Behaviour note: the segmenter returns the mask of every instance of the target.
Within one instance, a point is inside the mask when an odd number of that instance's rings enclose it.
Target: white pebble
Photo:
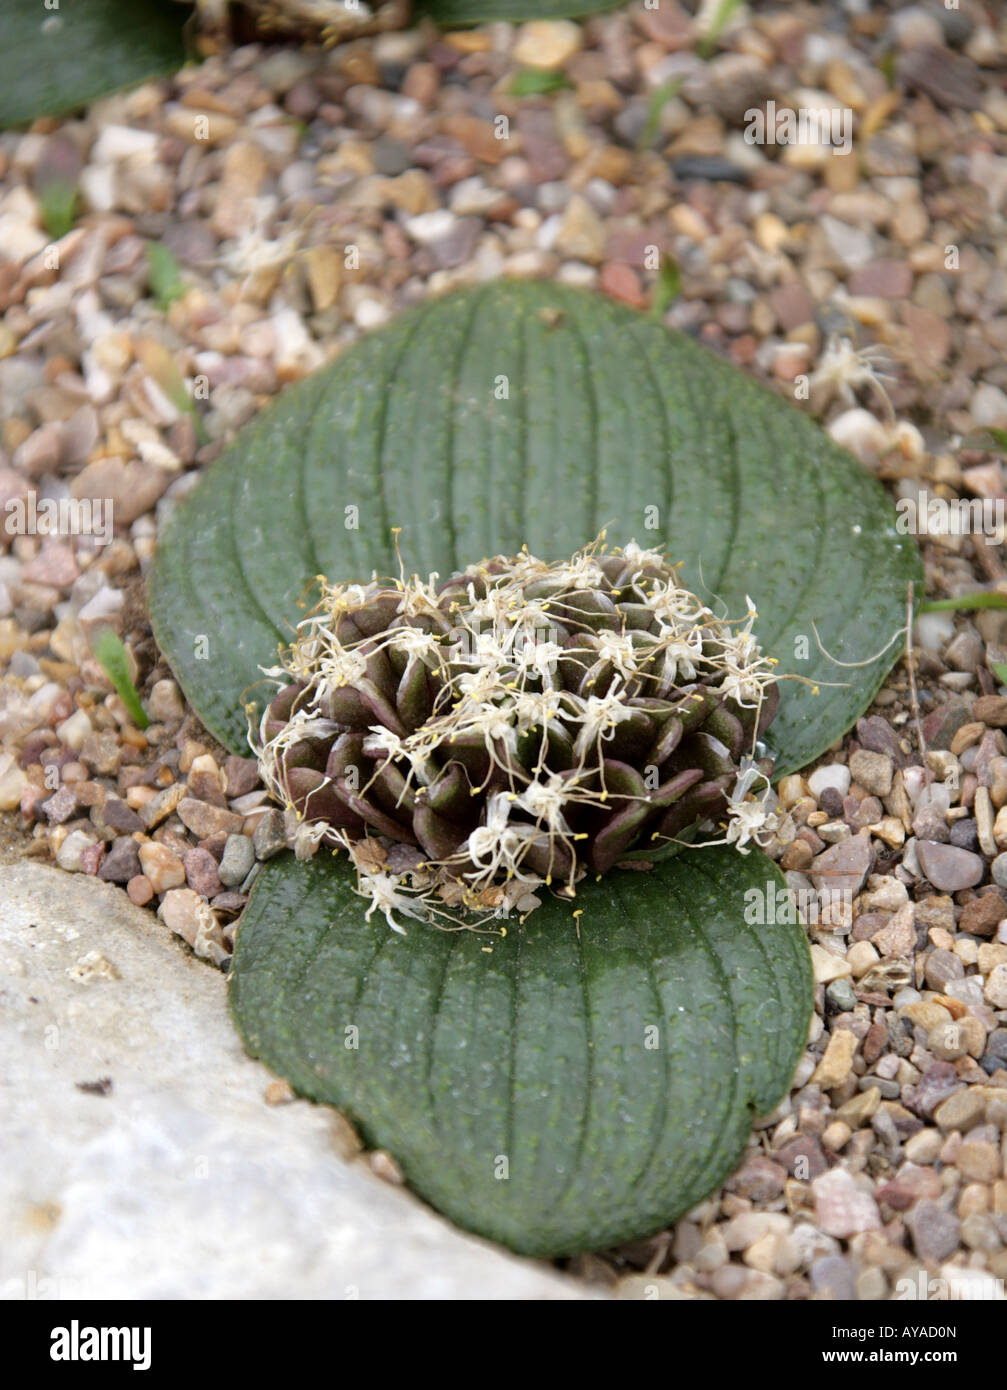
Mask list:
[[[70,872],[83,872],[83,866],[81,858],[83,851],[95,844],[96,840],[86,832],[82,830],[77,830],[68,835],[56,853],[56,863],[64,870]]]
[[[112,124],[103,128],[91,151],[91,162],[95,164],[108,164],[140,154],[153,155],[157,148],[160,137],[157,133],[127,126]]]
[[[914,643],[932,653],[939,653],[954,634],[954,621],[952,612],[941,611],[921,614],[917,619],[914,628]]]
[[[115,208],[117,197],[116,167],[111,164],[100,165],[90,164],[81,171],[79,187],[85,206],[92,211],[106,213],[110,212]]]
[[[14,754],[4,752],[0,757],[0,811],[12,811],[19,808],[23,789],[26,781],[23,771],[18,767]]]
[[[85,740],[92,733],[92,727],[88,714],[82,709],[77,709],[74,713],[56,727],[56,732],[62,742],[75,751],[80,751]]]
[[[61,692],[58,684],[54,682],[47,682],[33,692],[29,702],[33,713],[43,720],[47,720],[53,704]]]
[[[4,246],[4,258],[20,265],[39,253],[48,245],[48,237],[29,221],[12,214],[0,214],[0,245]]]
[[[456,220],[455,215],[448,209],[441,209],[406,218],[405,227],[411,238],[422,245],[430,244],[447,236],[452,230]]]
[[[946,815],[951,806],[951,788],[942,782],[931,782],[923,785],[916,800],[917,811],[921,812],[926,809],[931,809],[941,815]]]
[[[362,329],[370,329],[383,323],[389,318],[389,311],[388,307],[375,298],[367,298],[360,301],[354,312],[354,322]]]
[[[850,450],[862,462],[869,462],[879,456],[884,451],[888,441],[888,433],[883,424],[865,409],[856,407],[842,412],[827,426],[827,431],[836,442]]]
[[[829,764],[817,768],[807,779],[808,786],[815,798],[819,799],[824,791],[830,787],[834,789],[844,798],[848,792],[851,782],[850,768],[841,764]]]
[[[123,603],[123,593],[104,584],[98,591],[80,610],[77,616],[81,622],[110,619],[118,615]]]

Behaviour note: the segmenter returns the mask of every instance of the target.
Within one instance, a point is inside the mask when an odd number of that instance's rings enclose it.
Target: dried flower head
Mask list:
[[[870,388],[883,400],[889,418],[894,419],[894,411],[885,384],[895,381],[895,377],[884,369],[890,365],[889,355],[883,347],[874,345],[857,348],[849,337],[832,333],[827,339],[818,364],[809,377],[809,384],[813,398],[822,409],[836,398],[851,408],[857,404],[856,392],[865,387]]]
[[[572,898],[581,877],[630,861],[638,868],[703,825],[723,824],[725,840],[745,846],[775,825],[768,762],[754,762],[759,736],[775,711],[778,695],[772,660],[762,657],[753,632],[754,606],[739,623],[722,620],[683,586],[662,554],[634,543],[607,552],[602,537],[567,561],[549,564],[527,553],[486,560],[438,585],[436,576],[335,586],[320,579],[322,597],[279,666],[265,673],[283,682],[252,741],[267,786],[288,811],[292,845],[305,858],[324,843],[348,852],[356,865],[360,890],[397,931],[398,915],[468,926],[536,906],[543,887]]]

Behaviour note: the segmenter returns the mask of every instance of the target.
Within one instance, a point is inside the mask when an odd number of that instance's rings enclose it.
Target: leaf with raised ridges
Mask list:
[[[677,1219],[734,1169],[747,1141],[752,1115],[769,1111],[786,1091],[806,1040],[811,1004],[811,961],[801,928],[783,923],[746,925],[746,894],[774,895],[784,881],[764,855],[714,847],[689,851],[648,874],[616,872],[579,888],[577,922],[570,904],[551,897],[503,939],[412,924],[404,938],[365,920],[350,870],[328,859],[300,865],[284,859],[265,865],[239,931],[231,984],[232,1011],[248,1048],[307,1097],[337,1105],[359,1124],[369,1143],[392,1150],[412,1188],[457,1222],[524,1253],[547,1256],[599,1248],[648,1234]]]
[[[550,560],[573,553],[607,524],[611,543],[664,544],[689,587],[742,618],[749,594],[759,610],[757,637],[782,670],[821,684],[786,683],[768,741],[780,772],[804,766],[840,736],[866,708],[899,648],[864,666],[834,666],[817,646],[844,663],[872,658],[904,623],[907,585],[922,578],[916,546],[896,531],[894,508],[879,484],[795,408],[695,342],[603,297],[548,283],[501,281],[427,302],[350,348],[336,363],[289,389],[250,423],[170,520],[152,570],[151,607],[156,636],[187,695],[210,730],[235,751],[246,744],[242,704],[304,611],[298,605],[309,579],[320,572],[333,582],[399,572],[391,529],[399,524],[406,568],[446,575],[486,556],[528,549]],[[359,529],[348,529],[346,507],[358,507]]]

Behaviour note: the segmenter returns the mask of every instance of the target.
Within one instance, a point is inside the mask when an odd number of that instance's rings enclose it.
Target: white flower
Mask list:
[[[832,334],[827,340],[818,364],[807,380],[812,392],[820,391],[825,393],[827,402],[835,395],[850,407],[856,404],[855,392],[862,387],[869,386],[884,400],[889,410],[893,409],[883,383],[896,379],[883,369],[890,360],[884,348],[876,345],[857,349],[850,338]]]
[[[646,660],[650,653],[646,647],[638,647],[628,634],[603,629],[595,634],[594,641],[600,660],[613,666],[623,680],[627,680],[635,674],[642,660]]]
[[[537,641],[531,640],[526,643],[521,651],[516,654],[514,661],[517,672],[524,676],[531,675],[541,680],[543,684],[552,687],[555,677],[556,665],[563,652],[563,648],[551,641]]]
[[[389,646],[411,658],[417,658],[429,667],[438,665],[442,655],[439,642],[435,636],[418,628],[405,626],[394,630],[389,639]]]
[[[543,691],[516,691],[512,697],[512,707],[519,730],[527,730],[539,727],[547,729],[561,723],[560,718],[560,707],[556,692],[552,690]]]
[[[291,836],[287,836],[291,840],[297,861],[306,861],[313,857],[319,845],[327,836],[329,827],[323,822],[312,822],[302,819],[296,825]]]
[[[462,849],[478,867],[478,872],[467,874],[469,878],[489,885],[498,871],[503,871],[508,878],[515,876],[530,882],[538,881],[520,873],[519,864],[529,842],[536,834],[535,828],[528,825],[513,825],[508,822],[513,799],[506,793],[495,793],[487,803],[486,824],[471,831]]]
[[[348,649],[336,643],[317,663],[319,679],[314,698],[314,703],[319,703],[325,695],[336,689],[356,685],[366,677],[366,658],[356,650]]]
[[[725,842],[736,844],[740,849],[750,841],[759,845],[776,828],[779,818],[776,808],[776,796],[767,777],[750,759],[744,758],[727,807],[729,820]],[[751,791],[752,785],[760,780],[766,784],[760,796]]]
[[[645,568],[665,565],[666,561],[664,555],[658,550],[641,548],[636,542],[631,540],[622,549],[622,555],[628,566],[636,576]]]
[[[565,563],[549,564],[527,553],[484,561],[438,593],[436,575],[396,579],[333,586],[318,578],[323,601],[302,623],[282,665],[266,672],[286,685],[293,679],[304,687],[276,737],[266,738],[267,710],[255,745],[266,786],[288,809],[288,834],[299,858],[310,857],[322,842],[345,850],[358,868],[358,890],[398,933],[403,918],[475,925],[450,915],[452,909],[501,915],[535,905],[534,888],[552,883],[553,863],[561,864],[568,896],[587,870],[577,842],[589,838],[577,818],[588,808],[610,808],[603,747],[629,719],[643,727],[650,702],[637,696],[664,692],[676,702],[698,684],[758,713],[776,674],[756,643],[754,604],[739,623],[722,619],[683,586],[661,553],[634,544],[607,552],[603,535]],[[465,790],[486,800],[473,804],[468,837],[456,852],[433,861],[407,855],[388,862],[361,851],[358,840],[313,815],[300,778],[296,809],[287,774],[288,753],[309,737],[331,743],[344,727],[319,717],[328,697],[343,688],[360,691],[394,727],[373,723],[363,736],[363,752],[375,764],[361,796],[380,778],[383,791],[399,786],[398,804],[440,776],[458,740],[450,782],[463,809]],[[763,842],[778,824],[775,796],[758,766],[745,758],[729,799],[724,839],[740,847]],[[388,652],[395,672],[420,662],[432,673],[433,710],[415,729],[377,701],[397,702],[380,654]],[[577,619],[575,591],[615,591],[652,615],[637,628],[629,610],[595,626]],[[359,628],[340,620],[379,602]],[[565,689],[566,657],[573,659],[575,689]]]
[[[604,697],[592,696],[579,700],[581,711],[570,717],[579,721],[581,725],[575,742],[574,753],[582,761],[592,744],[601,739],[610,739],[617,725],[633,716],[633,709],[625,704],[616,684]],[[570,697],[573,701],[579,697]]]
[[[401,877],[382,870],[363,870],[358,867],[358,893],[371,899],[371,904],[364,916],[368,921],[376,909],[380,911],[391,929],[405,936],[405,929],[394,919],[393,912],[398,912],[412,919],[423,921],[427,919],[427,914],[418,910],[413,900],[399,891],[402,882]]]
[[[266,230],[278,206],[277,198],[269,196],[255,199],[251,213],[232,245],[221,258],[222,264],[233,273],[248,277],[261,270],[272,269],[284,264],[294,256],[300,243],[300,231],[295,231],[273,241],[267,237]]]
[[[564,781],[558,774],[552,773],[545,783],[534,780],[516,797],[515,804],[525,810],[539,822],[544,821],[551,832],[567,835],[571,832],[563,813],[563,808],[571,799],[569,781]]]
[[[604,575],[599,564],[591,555],[582,553],[569,562],[558,565],[549,574],[566,589],[592,589],[600,587],[604,581]]]

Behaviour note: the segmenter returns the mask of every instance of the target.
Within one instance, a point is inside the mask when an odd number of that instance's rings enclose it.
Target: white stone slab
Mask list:
[[[536,1262],[523,1261],[459,1231],[405,1191],[378,1180],[361,1159],[348,1162],[337,1153],[334,1112],[303,1102],[268,1107],[262,1097],[272,1075],[245,1055],[227,1014],[225,977],[191,956],[181,942],[111,885],[31,863],[0,864],[0,1297],[172,1298],[553,1299],[592,1297],[591,1292]],[[77,1089],[105,1078],[112,1082],[106,1096]]]

